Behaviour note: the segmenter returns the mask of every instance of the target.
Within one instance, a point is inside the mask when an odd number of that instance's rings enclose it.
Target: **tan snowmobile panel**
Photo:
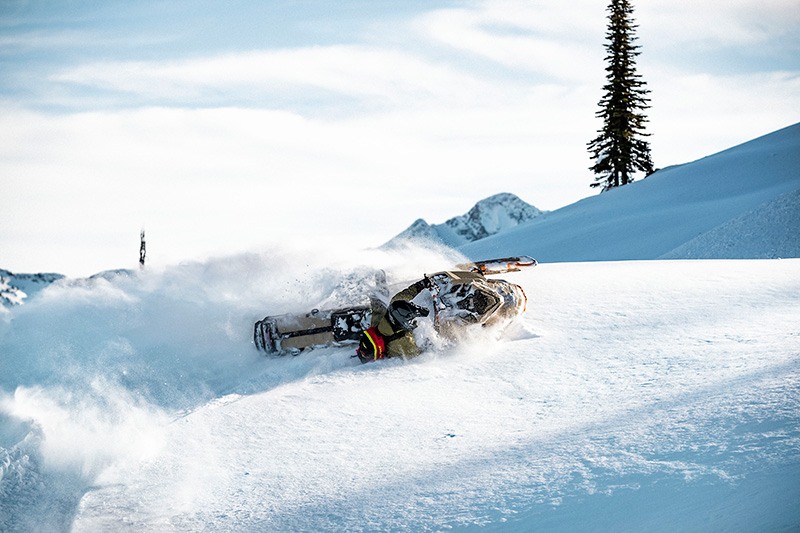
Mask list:
[[[285,350],[300,350],[314,346],[331,345],[334,341],[333,332],[331,331],[312,334],[305,334],[293,337],[286,338],[281,340],[281,348]]]
[[[316,346],[331,345],[336,343],[357,340],[360,332],[368,326],[371,319],[371,310],[369,306],[358,306],[352,308],[322,311],[317,310],[303,314],[289,314],[266,317],[255,324],[254,341],[258,348],[267,352],[276,353],[284,351],[293,352]]]

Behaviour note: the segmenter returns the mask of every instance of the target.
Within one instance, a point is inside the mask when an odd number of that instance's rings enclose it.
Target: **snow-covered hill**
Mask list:
[[[405,245],[410,241],[428,241],[453,247],[483,239],[489,236],[499,234],[509,229],[534,219],[542,214],[540,210],[510,193],[499,193],[478,202],[464,215],[454,217],[441,224],[430,224],[419,218],[408,228],[382,246],[388,248]]]
[[[663,169],[645,179],[575,203],[493,236],[458,247],[470,257],[529,254],[544,262],[646,259],[679,257],[712,258],[800,257],[800,235],[797,231],[800,209],[798,202],[800,187],[800,123],[691,163]]]
[[[51,284],[60,280],[74,284],[89,283],[95,279],[102,278],[110,280],[118,276],[130,276],[135,272],[128,269],[116,269],[99,272],[86,279],[73,279],[67,280],[64,275],[56,273],[40,273],[32,274],[22,273],[16,274],[6,270],[0,269],[0,309],[14,305],[20,305],[36,295]]]
[[[34,295],[53,282],[63,278],[64,276],[60,274],[50,273],[24,274],[15,274],[6,270],[0,269],[0,307],[12,305],[18,305],[23,303],[25,299]]]

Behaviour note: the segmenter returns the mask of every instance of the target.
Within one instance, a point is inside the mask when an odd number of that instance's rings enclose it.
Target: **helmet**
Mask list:
[[[425,308],[408,301],[401,300],[390,303],[388,314],[390,322],[395,326],[407,330],[413,330],[417,325],[414,320],[419,316],[429,316],[429,310]]]
[[[362,363],[383,359],[386,355],[385,350],[385,339],[375,327],[371,327],[362,332],[356,354]]]

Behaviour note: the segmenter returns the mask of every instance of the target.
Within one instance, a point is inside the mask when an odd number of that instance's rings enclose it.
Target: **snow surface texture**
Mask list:
[[[476,259],[489,256],[530,254],[543,262],[649,259],[665,257],[725,258],[742,257],[752,258],[799,257],[800,236],[789,228],[797,228],[798,196],[800,189],[800,123],[694,162],[663,169],[647,178],[542,215],[534,220],[477,242],[464,244],[458,248],[470,257]],[[772,222],[789,227],[771,228]],[[743,238],[747,246],[738,245]]]
[[[509,193],[500,193],[479,201],[464,215],[451,218],[444,223],[431,225],[422,219],[418,219],[408,228],[385,244],[384,248],[401,246],[408,241],[429,241],[454,247],[495,235],[534,219],[542,214],[540,210]]]
[[[661,257],[666,258],[722,258],[726,259],[800,257],[800,189],[796,189],[764,204],[687,242]]]
[[[153,272],[52,285],[0,323],[0,531],[88,531],[130,529],[138,531],[213,531],[430,530],[483,526],[490,530],[781,530],[800,526],[800,330],[800,261],[662,261],[541,265],[533,270],[501,276],[524,286],[530,300],[527,313],[499,339],[496,331],[473,332],[461,345],[440,344],[417,359],[358,364],[351,347],[320,349],[294,357],[268,358],[255,351],[249,338],[253,321],[268,311],[289,312],[328,298],[351,273],[382,263],[391,282],[413,278],[412,271],[437,269],[454,259],[405,251],[401,254],[377,254],[341,265],[279,253],[236,257]]]

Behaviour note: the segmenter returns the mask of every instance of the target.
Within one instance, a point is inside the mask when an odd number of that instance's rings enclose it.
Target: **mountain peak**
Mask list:
[[[443,243],[451,247],[455,247],[482,239],[531,220],[542,214],[542,211],[522,200],[514,194],[503,192],[478,201],[466,214],[451,218],[442,224],[429,224],[423,219],[418,219],[405,230],[386,243],[383,247],[391,247],[403,241],[414,240],[425,240]]]
[[[482,200],[475,204],[466,215],[452,218],[444,223],[467,242],[472,242],[498,233],[502,231],[533,219],[542,214],[542,211],[523,201],[515,195],[510,193],[500,193]]]

